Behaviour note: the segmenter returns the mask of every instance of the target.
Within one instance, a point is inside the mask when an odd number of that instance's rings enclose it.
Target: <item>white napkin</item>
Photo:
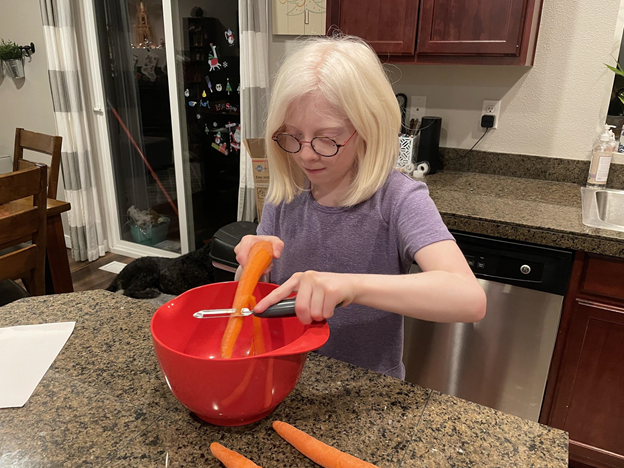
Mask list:
[[[45,374],[67,341],[74,329],[75,322],[56,323],[0,328],[0,408],[21,407],[26,403]]]

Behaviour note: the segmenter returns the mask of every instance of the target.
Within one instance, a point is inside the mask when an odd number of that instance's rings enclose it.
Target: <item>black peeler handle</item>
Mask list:
[[[254,313],[254,317],[255,316],[262,318],[277,318],[292,317],[296,316],[295,308],[295,304],[296,298],[288,298],[278,303],[273,305],[266,309],[263,313],[259,314]],[[342,304],[342,302],[338,304],[337,303],[336,308],[340,307]]]
[[[295,298],[290,298],[282,301],[267,308],[263,313],[259,314],[254,313],[254,317],[255,316],[262,318],[277,318],[292,317],[296,316],[295,309]]]

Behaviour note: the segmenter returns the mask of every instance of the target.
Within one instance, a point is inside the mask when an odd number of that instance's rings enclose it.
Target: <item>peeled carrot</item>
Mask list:
[[[250,460],[240,454],[225,447],[218,443],[215,442],[210,445],[210,449],[213,455],[227,468],[261,468]]]
[[[243,318],[240,311],[249,304],[255,288],[260,278],[272,262],[273,256],[273,249],[271,243],[266,241],[260,241],[253,245],[250,250],[248,260],[243,270],[241,278],[238,284],[233,303],[233,307],[236,311],[231,315],[224,333],[221,345],[221,358],[231,358],[237,338],[242,328]]]
[[[257,303],[255,296],[251,295],[249,299],[249,307],[253,310],[255,307]]]
[[[345,453],[320,441],[288,424],[280,421],[273,421],[273,427],[277,433],[300,452],[307,457],[319,465],[325,468],[377,468],[376,466]]]

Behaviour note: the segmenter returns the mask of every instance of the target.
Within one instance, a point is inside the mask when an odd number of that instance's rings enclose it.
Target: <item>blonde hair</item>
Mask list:
[[[280,68],[273,87],[266,127],[265,145],[270,168],[270,184],[268,198],[269,203],[290,202],[301,192],[308,179],[290,155],[281,149],[271,138],[285,123],[292,103],[308,94],[321,95],[330,103],[335,104],[337,115],[350,121],[356,131],[356,158],[352,183],[342,202],[341,206],[353,206],[369,198],[382,187],[390,173],[396,165],[399,149],[398,136],[401,124],[400,109],[390,83],[375,52],[359,38],[344,36],[316,38],[305,41],[299,49],[287,58]]]

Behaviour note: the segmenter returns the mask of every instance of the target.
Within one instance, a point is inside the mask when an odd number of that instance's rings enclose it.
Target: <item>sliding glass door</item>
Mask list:
[[[233,0],[99,0],[93,2],[92,19],[96,26],[97,72],[101,85],[95,94],[100,103],[95,109],[100,132],[105,142],[102,155],[108,162],[104,169],[111,201],[109,221],[113,226],[114,235],[111,243],[120,251],[131,250],[136,254],[160,254],[169,256],[194,250],[206,244],[220,227],[236,220],[240,144],[238,26],[237,2]]]

